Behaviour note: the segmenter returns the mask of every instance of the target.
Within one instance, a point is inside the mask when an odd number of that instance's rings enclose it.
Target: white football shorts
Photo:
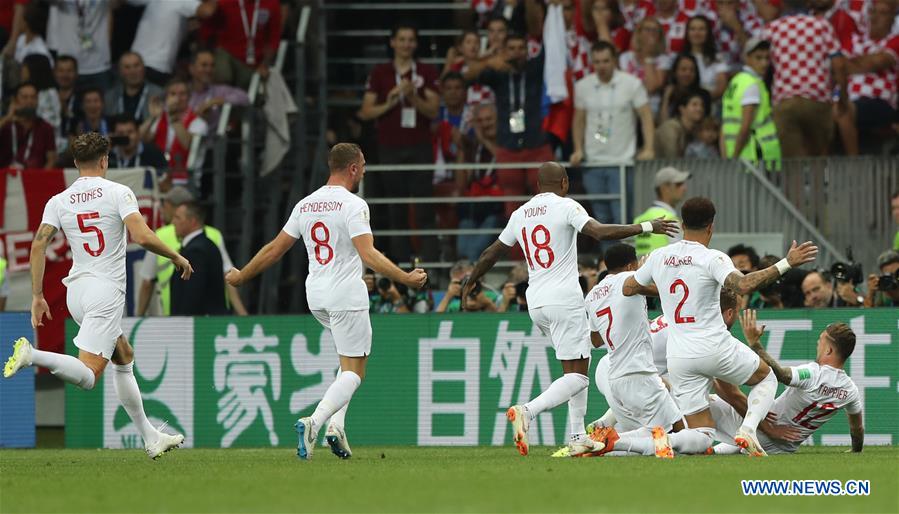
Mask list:
[[[108,359],[112,357],[118,337],[123,334],[121,324],[126,302],[125,294],[112,282],[94,277],[83,277],[68,283],[66,300],[68,309],[73,319],[79,326],[79,330],[73,341],[79,349]]]
[[[331,331],[338,355],[349,357],[362,357],[367,356],[371,353],[372,331],[368,310],[340,311],[312,310],[312,314],[325,328]]]
[[[677,404],[685,416],[701,412],[709,407],[709,392],[712,386],[712,379],[717,378],[735,385],[741,385],[747,382],[758,368],[760,360],[759,356],[738,340],[731,337],[728,343],[722,346],[715,354],[694,358],[668,358],[669,375],[673,395]]]
[[[584,308],[551,305],[529,309],[529,313],[533,322],[545,336],[549,337],[555,350],[557,360],[575,360],[589,358],[592,348],[587,321],[586,312]]]

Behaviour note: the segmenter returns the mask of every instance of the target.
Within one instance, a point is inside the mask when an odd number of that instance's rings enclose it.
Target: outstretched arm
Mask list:
[[[225,276],[226,282],[232,286],[237,287],[252,279],[267,269],[276,262],[294,245],[297,240],[282,230],[278,234],[274,239],[262,247],[246,266],[242,269],[233,268]]]
[[[612,224],[603,224],[591,218],[584,226],[581,230],[582,233],[591,237],[597,240],[618,240],[623,239],[641,234],[645,232],[645,227],[641,224],[622,225]],[[677,221],[667,220],[661,217],[649,222],[643,222],[651,224],[651,232],[655,234],[663,234],[671,236],[677,235],[678,229]]]
[[[353,238],[352,241],[363,262],[366,266],[374,271],[383,275],[393,281],[402,283],[410,287],[417,289],[421,288],[427,280],[427,275],[422,269],[417,268],[408,273],[398,267],[373,245],[373,235],[370,233],[364,233]]]
[[[176,268],[181,271],[181,279],[188,280],[193,270],[188,260],[161,241],[155,233],[146,223],[142,215],[138,212],[134,212],[125,217],[124,222],[133,241],[137,243],[144,248],[156,254],[170,259]]]
[[[761,337],[764,332],[765,326],[757,326],[756,319],[756,310],[748,309],[742,312],[739,317],[741,327],[747,342],[750,347],[762,360],[766,362],[773,371],[778,381],[789,387],[792,380],[792,368],[782,366],[769,354],[765,350],[760,341]]]
[[[765,269],[744,275],[739,272],[734,272],[727,276],[723,285],[733,290],[741,295],[745,295],[769,285],[789,269],[813,261],[817,255],[818,249],[812,242],[808,241],[797,246],[796,241],[793,241],[786,258]]]
[[[475,285],[496,263],[503,254],[511,248],[498,239],[483,251],[470,274],[468,281],[464,284],[461,297],[464,299],[468,298]]]
[[[861,452],[863,447],[864,437],[864,430],[862,414],[861,412],[854,414],[847,414],[852,444],[852,452]]]

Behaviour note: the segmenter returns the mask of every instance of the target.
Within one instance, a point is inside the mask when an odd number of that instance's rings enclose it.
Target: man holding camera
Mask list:
[[[38,89],[28,81],[18,86],[9,107],[7,115],[0,119],[0,168],[7,167],[19,169],[34,169],[39,168],[52,169],[56,163],[56,141],[53,127],[37,115],[38,99]]]
[[[849,278],[833,271],[823,272],[815,271],[808,274],[803,280],[801,286],[805,300],[804,305],[811,308],[846,307],[858,307],[862,305],[863,299],[854,289],[854,284]]]
[[[462,289],[467,282],[473,266],[469,261],[463,260],[455,263],[450,270],[450,283],[444,296],[434,311],[439,313],[448,312],[460,312],[462,308]],[[474,285],[471,295],[465,299],[464,311],[473,312],[487,311],[491,312],[496,311],[496,295],[491,291],[485,291],[481,282],[477,280]]]
[[[110,153],[110,168],[149,167],[154,167],[160,174],[169,166],[162,151],[152,142],[143,143],[140,139],[138,122],[129,114],[122,114],[113,118],[113,135],[109,138],[114,150]]]
[[[895,307],[899,306],[899,251],[893,250],[887,250],[880,255],[878,259],[878,264],[880,271],[880,276],[870,274],[867,281],[868,291],[864,301],[864,307],[887,307],[891,306]]]

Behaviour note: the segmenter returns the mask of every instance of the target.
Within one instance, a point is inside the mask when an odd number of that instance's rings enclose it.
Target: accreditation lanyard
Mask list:
[[[401,128],[414,129],[416,128],[417,115],[416,110],[413,106],[407,104],[405,97],[401,95],[400,99],[401,107],[401,115],[400,124]],[[417,70],[416,63],[413,61],[411,65],[411,81],[413,85],[413,95],[417,94],[417,88],[416,84],[417,74]],[[395,80],[397,86],[401,84],[402,78],[398,70],[395,69]]]
[[[140,122],[142,118],[141,114],[146,101],[147,91],[148,87],[144,84],[141,91],[141,94],[133,114],[133,117]],[[121,114],[121,112],[125,112],[124,102],[125,90],[123,86],[122,94],[119,98],[118,103],[118,110]]]
[[[22,161],[20,164],[25,165],[30,157],[32,149],[35,127],[32,127],[28,137],[26,146]],[[19,148],[18,141],[17,126],[14,121],[12,124],[12,151],[13,161],[17,161],[18,150]]]
[[[417,68],[414,60],[411,65],[411,81],[415,90],[413,92],[413,96],[417,91],[416,83],[417,73]],[[402,81],[402,77],[398,70],[395,69],[395,81],[396,85],[400,85]],[[401,96],[401,101],[405,106],[405,98]]]
[[[511,133],[518,134],[525,132],[526,128],[525,124],[526,84],[526,73],[522,71],[519,83],[519,94],[516,99],[515,92],[513,74],[509,73],[509,128]]]
[[[243,29],[247,40],[246,63],[252,66],[256,64],[255,51],[255,39],[258,26],[258,17],[260,0],[255,0],[252,18],[252,22],[248,19],[244,0],[238,0],[242,24]]]

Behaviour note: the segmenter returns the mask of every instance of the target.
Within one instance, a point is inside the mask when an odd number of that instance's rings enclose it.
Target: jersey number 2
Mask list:
[[[330,232],[328,228],[323,222],[319,221],[312,226],[310,236],[315,245],[314,251],[317,262],[322,265],[328,264],[334,257],[334,249],[328,244],[330,240]]]
[[[85,225],[85,220],[98,219],[100,216],[98,212],[89,212],[87,213],[81,213],[77,215],[78,224],[81,232],[86,234],[92,232],[97,236],[98,242],[98,246],[95,250],[91,248],[88,243],[83,243],[83,247],[88,254],[94,257],[100,256],[105,248],[105,241],[103,233],[98,226]]]
[[[521,232],[522,239],[524,246],[524,250],[530,269],[535,269],[533,261],[536,261],[539,266],[545,269],[549,268],[552,264],[554,260],[554,254],[550,246],[550,231],[543,225],[537,225],[531,233],[530,240],[535,248],[532,260],[530,247],[525,227],[522,227]],[[538,231],[543,233],[543,241],[538,243],[537,236]],[[540,257],[545,255],[545,261]],[[543,255],[541,251],[547,252]]]
[[[670,293],[675,295],[679,286],[683,288],[684,295],[678,304],[675,310],[675,323],[679,324],[695,322],[695,317],[691,316],[682,316],[681,313],[683,306],[689,296],[689,290],[686,284],[682,279],[677,279],[670,287]]]

